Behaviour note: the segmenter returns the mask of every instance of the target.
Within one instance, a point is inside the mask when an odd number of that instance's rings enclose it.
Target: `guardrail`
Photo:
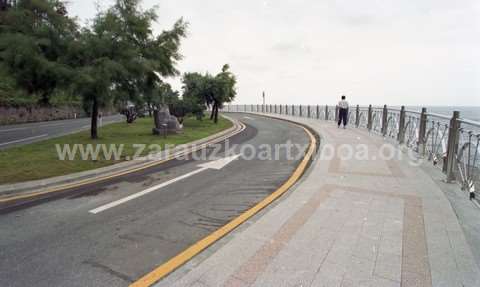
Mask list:
[[[415,151],[421,156],[426,158],[435,166],[439,167],[445,175],[448,182],[458,182],[463,190],[467,191],[471,199],[480,198],[480,194],[476,187],[480,186],[480,122],[473,121],[461,118],[458,111],[453,112],[452,117],[440,114],[429,113],[426,108],[422,108],[421,112],[408,110],[403,106],[399,109],[386,106],[381,107],[365,106],[357,106],[349,109],[348,122],[351,126],[366,129],[373,134],[381,135],[386,139],[392,140]],[[337,106],[321,105],[260,105],[228,105],[222,110],[229,112],[256,112],[289,115],[329,121],[336,121],[338,117],[338,110]]]

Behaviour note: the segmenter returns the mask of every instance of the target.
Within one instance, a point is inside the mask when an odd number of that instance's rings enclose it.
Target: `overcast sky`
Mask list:
[[[191,71],[217,73],[224,63],[229,63],[232,70],[238,77],[238,94],[236,103],[260,103],[262,90],[266,92],[267,103],[334,104],[341,94],[346,94],[352,104],[428,105],[480,105],[480,1],[474,0],[270,0],[143,0],[143,8],[158,6],[159,21],[155,26],[157,33],[169,28],[180,16],[190,23],[189,34],[182,44],[183,59],[177,66],[182,73]],[[79,17],[82,23],[95,15],[95,0],[70,0],[69,10],[71,14]],[[181,88],[180,79],[168,79],[177,88]],[[98,2],[106,8],[112,1],[105,0]]]

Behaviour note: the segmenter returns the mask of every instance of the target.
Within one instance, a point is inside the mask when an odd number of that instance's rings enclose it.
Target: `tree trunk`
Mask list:
[[[216,125],[218,121],[218,105],[216,105],[215,107],[215,111],[214,122]]]
[[[41,97],[40,101],[39,101],[42,106],[49,106],[50,102],[49,104],[49,93],[47,92],[43,92],[41,96]]]
[[[214,102],[212,106],[212,111],[210,116],[210,120],[213,120],[215,112],[216,102]]]
[[[98,111],[98,103],[96,97],[94,97],[93,100],[91,118],[91,139],[96,139],[98,138],[97,129]]]

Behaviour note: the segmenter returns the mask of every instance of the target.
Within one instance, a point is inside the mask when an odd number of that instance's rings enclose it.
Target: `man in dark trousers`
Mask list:
[[[348,111],[349,105],[346,99],[345,95],[342,95],[341,100],[338,104],[339,111],[338,118],[338,125],[339,129],[342,121],[343,121],[343,125],[344,129],[346,128],[348,115]]]

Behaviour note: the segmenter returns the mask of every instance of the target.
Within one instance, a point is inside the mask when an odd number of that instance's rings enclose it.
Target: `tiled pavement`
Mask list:
[[[404,287],[417,286],[480,286],[480,273],[462,229],[448,200],[433,179],[419,166],[413,166],[405,156],[401,159],[381,159],[377,156],[382,149],[385,142],[381,137],[369,135],[366,131],[354,129],[338,129],[331,123],[310,119],[294,118],[316,130],[321,136],[320,153],[329,145],[341,150],[343,144],[364,144],[371,159],[354,159],[338,154],[331,157],[319,156],[301,182],[275,205],[225,240],[222,246],[214,246],[199,260],[194,260],[158,283],[156,287],[169,286],[400,286]]]

